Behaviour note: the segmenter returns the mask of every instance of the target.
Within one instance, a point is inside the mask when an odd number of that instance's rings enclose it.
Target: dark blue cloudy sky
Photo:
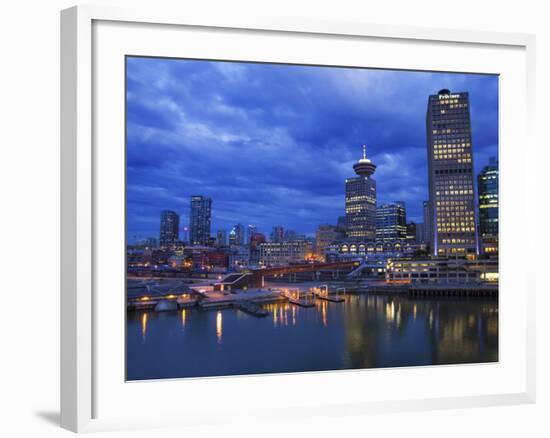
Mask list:
[[[354,175],[352,165],[361,155],[361,145],[366,143],[368,155],[378,167],[374,175],[377,182],[378,202],[406,201],[408,220],[422,221],[422,201],[428,197],[425,127],[427,97],[443,88],[470,92],[475,168],[477,173],[498,150],[498,78],[494,76],[438,73],[163,59],[131,57],[127,59],[127,222],[129,240],[158,235],[160,210],[169,209],[180,213],[182,226],[188,223],[190,195],[201,194],[213,198],[212,234],[219,229],[228,229],[236,223],[255,224],[267,234],[275,224],[311,235],[320,223],[336,223],[337,216],[344,214],[344,180]]]

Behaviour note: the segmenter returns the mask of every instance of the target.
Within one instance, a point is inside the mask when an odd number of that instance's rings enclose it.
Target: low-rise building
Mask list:
[[[318,227],[316,233],[316,240],[315,245],[316,255],[324,261],[326,257],[326,253],[329,248],[331,244],[337,243],[345,238],[345,233],[340,230],[338,226],[327,224],[323,224]]]
[[[295,240],[297,241],[279,242],[267,242],[259,244],[260,250],[260,264],[266,266],[278,266],[302,262],[309,259],[313,256],[312,243],[307,240]]]
[[[391,282],[414,283],[477,283],[481,282],[494,283],[498,281],[498,261],[494,260],[470,260],[462,258],[458,258],[406,259],[389,259],[386,268],[386,281]]]

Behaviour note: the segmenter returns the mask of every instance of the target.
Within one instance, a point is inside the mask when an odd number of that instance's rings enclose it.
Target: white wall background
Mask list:
[[[59,148],[59,10],[74,5],[72,0],[31,0],[3,3],[0,15],[0,207],[0,261],[2,305],[0,311],[0,434],[7,437],[70,435],[57,427],[59,412]],[[537,68],[538,91],[537,122],[539,129],[539,167],[538,218],[547,217],[550,185],[547,180],[545,169],[549,157],[547,136],[542,135],[549,122],[550,30],[546,2],[533,0],[510,2],[490,0],[395,0],[391,1],[345,0],[326,2],[311,0],[279,0],[275,1],[247,0],[218,1],[160,0],[153,2],[134,0],[95,1],[96,4],[149,5],[198,9],[228,16],[245,12],[249,14],[394,24],[535,33],[538,39]],[[547,334],[550,329],[548,310],[550,301],[540,286],[538,301],[538,401],[536,405],[462,410],[425,412],[359,417],[316,419],[309,421],[289,422],[285,420],[261,429],[239,425],[216,428],[132,432],[132,436],[247,436],[355,436],[436,436],[440,437],[487,436],[550,436],[549,344]],[[548,234],[545,223],[539,218],[540,247],[548,247]],[[547,264],[544,256],[533,260],[543,274]],[[130,436],[131,433],[117,432],[106,436]],[[32,272],[28,273],[27,264],[32,264]]]

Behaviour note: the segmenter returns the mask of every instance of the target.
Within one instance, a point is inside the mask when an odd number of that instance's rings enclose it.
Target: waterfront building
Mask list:
[[[222,229],[221,229],[217,231],[216,238],[216,245],[219,247],[227,246],[228,244],[227,235],[227,231]]]
[[[371,176],[376,171],[376,166],[366,155],[366,147],[363,145],[363,156],[353,166],[355,172],[357,176],[352,178],[346,179],[345,188],[346,235],[349,239],[360,240],[369,240],[374,241],[376,238],[376,205],[377,201],[376,188],[376,182]]]
[[[355,241],[345,240],[341,242],[334,243],[329,247],[331,251],[335,252],[339,255],[339,259],[342,260],[349,258],[368,258],[374,256],[383,256],[387,258],[394,257],[398,257],[404,254],[412,254],[416,248],[415,246],[405,240],[385,241]]]
[[[229,234],[229,245],[232,246],[240,246],[244,245],[245,241],[245,229],[244,225],[243,225],[239,223],[239,224],[234,225]]]
[[[477,283],[482,282],[493,283],[498,282],[498,261],[494,260],[470,260],[463,258],[436,257],[429,259],[389,259],[386,268],[386,279],[388,282],[407,283],[435,283],[439,284],[452,283]]]
[[[389,241],[405,239],[407,236],[406,213],[405,204],[406,203],[399,201],[393,203],[383,204],[377,207],[376,212],[376,240]]]
[[[473,161],[469,96],[467,92],[452,93],[444,88],[438,94],[429,96],[426,120],[427,132],[428,163],[430,203],[433,210],[433,237],[432,251],[435,256],[475,256],[477,249],[477,239],[473,171]]]
[[[170,248],[174,246],[179,239],[179,216],[175,211],[165,210],[161,211],[160,220],[160,229],[159,246],[162,248]]]
[[[279,243],[284,241],[284,228],[281,226],[274,226],[271,233],[270,238],[271,242],[277,242]]]
[[[316,229],[315,251],[318,257],[325,261],[325,254],[330,245],[333,243],[340,241],[345,238],[345,235],[337,226],[328,224],[322,224]]]
[[[312,257],[312,244],[309,240],[281,242],[267,242],[259,244],[260,250],[260,263],[265,266],[278,266],[298,263],[308,260]]]
[[[488,165],[484,167],[478,176],[479,221],[480,246],[483,253],[489,255],[498,253],[499,214],[499,177],[498,162],[495,157],[492,157]]]
[[[190,244],[194,246],[199,245],[207,245],[210,237],[211,225],[212,200],[201,195],[196,195],[191,197],[190,212]]]
[[[431,207],[430,201],[423,201],[423,225],[424,223],[423,230],[423,235],[422,242],[431,245],[433,237],[433,213]]]

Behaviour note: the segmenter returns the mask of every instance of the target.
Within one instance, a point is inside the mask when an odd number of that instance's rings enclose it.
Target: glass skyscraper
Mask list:
[[[159,246],[162,248],[169,248],[174,246],[179,239],[179,215],[173,211],[165,210],[161,211],[160,224],[160,229]]]
[[[210,198],[206,198],[200,195],[191,196],[190,213],[190,242],[192,246],[200,245],[204,246],[207,245],[210,238],[211,226],[211,215],[212,201]]]
[[[376,165],[367,158],[365,145],[363,148],[363,157],[352,166],[358,177],[346,179],[345,188],[346,233],[348,238],[356,240],[369,241],[374,241],[376,237],[376,205],[377,201],[376,188],[376,181],[371,177],[376,169]]]
[[[395,240],[404,240],[407,236],[406,211],[404,202],[397,202],[378,206],[376,212],[376,240],[386,241]]]
[[[479,223],[480,244],[483,253],[488,254],[498,254],[499,211],[499,197],[498,193],[499,185],[498,176],[499,178],[498,163],[495,157],[492,157],[488,166],[484,167],[478,176]]]
[[[426,121],[427,129],[427,139],[430,204],[433,216],[431,221],[433,234],[432,249],[434,256],[460,256],[475,255],[477,251],[477,240],[475,207],[472,142],[471,133],[469,96],[467,92],[452,93],[444,88],[438,94],[429,96]]]

